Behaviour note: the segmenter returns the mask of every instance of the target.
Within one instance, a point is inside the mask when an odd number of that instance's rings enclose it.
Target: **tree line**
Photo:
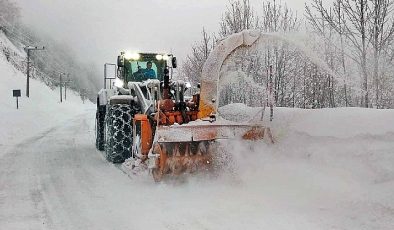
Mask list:
[[[192,46],[191,52],[183,63],[180,76],[194,83],[199,82],[203,64],[218,40],[246,29],[258,29],[265,33],[268,38],[250,47],[243,47],[231,54],[222,69],[222,84],[220,88],[220,105],[238,102],[254,105],[264,105],[266,96],[263,92],[268,85],[269,73],[269,66],[273,67],[272,77],[275,105],[285,107],[314,108],[357,106],[371,108],[394,108],[394,84],[393,67],[394,49],[393,45],[394,27],[393,0],[336,0],[331,4],[326,4],[321,0],[312,0],[306,3],[303,17],[282,3],[275,0],[263,1],[262,8],[255,9],[248,0],[229,1],[220,23],[220,29],[215,33],[209,33],[203,28],[201,40]],[[226,81],[229,76],[234,80]]]

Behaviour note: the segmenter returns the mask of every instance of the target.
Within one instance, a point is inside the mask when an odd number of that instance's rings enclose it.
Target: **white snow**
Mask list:
[[[328,137],[347,138],[380,135],[383,137],[387,135],[389,136],[394,134],[394,110],[382,110],[358,108],[341,108],[331,109],[309,110],[296,110],[280,108],[277,113],[278,115],[278,119],[275,123],[281,123],[281,119],[285,119],[292,116],[294,120],[292,124],[289,122],[289,131],[299,132],[318,137]],[[293,114],[289,116],[289,113]]]
[[[239,103],[232,103],[234,104],[227,105],[219,108],[218,110],[219,114],[225,118],[226,119],[232,121],[241,122],[245,122],[250,120],[257,116],[261,117],[261,114],[262,108],[254,107],[249,107],[243,104]]]
[[[215,178],[196,176],[163,182],[149,189],[149,201],[146,205],[156,204],[152,214],[162,212],[152,223],[160,229],[303,229],[392,229],[394,221],[394,121],[394,110],[379,110],[356,108],[346,108],[311,110],[276,108],[274,121],[270,125],[276,137],[276,142],[273,146],[264,143],[224,142],[222,147],[233,159],[226,168],[221,171],[219,176]],[[261,111],[261,108],[251,108],[241,104],[232,104],[219,109],[220,114],[229,120],[248,121]],[[147,187],[149,176],[137,172],[130,183],[139,190]],[[135,200],[145,199],[143,195],[136,195]]]
[[[266,108],[265,115],[264,124],[275,128],[277,135],[282,136],[286,134],[297,132],[313,136],[326,137],[351,138],[355,136],[376,135],[391,135],[394,131],[394,110],[382,110],[358,108],[345,108],[306,110],[302,109],[282,108],[274,108],[274,120],[271,124],[268,122],[269,108]],[[260,118],[262,109],[257,107],[249,107],[243,104],[235,103],[219,108],[219,114],[230,121],[244,122]]]

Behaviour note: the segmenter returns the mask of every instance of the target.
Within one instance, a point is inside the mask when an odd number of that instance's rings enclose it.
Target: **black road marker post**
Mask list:
[[[13,90],[13,97],[16,97],[16,101],[17,109],[19,109],[19,106],[18,99],[21,95],[21,90],[19,89],[17,90]]]

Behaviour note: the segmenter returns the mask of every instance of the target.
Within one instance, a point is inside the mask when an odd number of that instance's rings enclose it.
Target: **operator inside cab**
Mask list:
[[[142,68],[139,64],[138,62],[137,65],[137,71],[133,73],[133,80],[136,81],[142,81],[150,79],[157,79],[156,73],[154,69],[152,67],[152,63],[153,62],[149,61],[147,62],[146,63],[146,68]]]
[[[147,67],[144,71],[144,73],[143,73],[146,78],[149,79],[156,79],[157,77],[156,78],[156,73],[152,68],[152,62],[150,61],[147,62]]]

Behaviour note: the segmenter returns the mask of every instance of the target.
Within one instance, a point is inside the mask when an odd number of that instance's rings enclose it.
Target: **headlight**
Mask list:
[[[163,60],[167,60],[165,61],[169,60],[169,56],[167,55],[163,55]]]
[[[140,54],[139,53],[136,53],[132,54],[132,59],[135,60],[139,60],[140,58]]]
[[[156,59],[159,60],[163,60],[163,56],[161,55],[156,55]]]
[[[140,59],[140,55],[141,54],[137,53],[126,52],[124,56],[127,60],[132,60],[130,59],[134,60],[138,60]]]
[[[119,88],[122,88],[124,85],[124,81],[118,78],[116,78],[115,81],[114,85]]]
[[[131,59],[132,55],[132,53],[130,52],[126,52],[124,55],[125,59],[129,59],[127,60]]]

